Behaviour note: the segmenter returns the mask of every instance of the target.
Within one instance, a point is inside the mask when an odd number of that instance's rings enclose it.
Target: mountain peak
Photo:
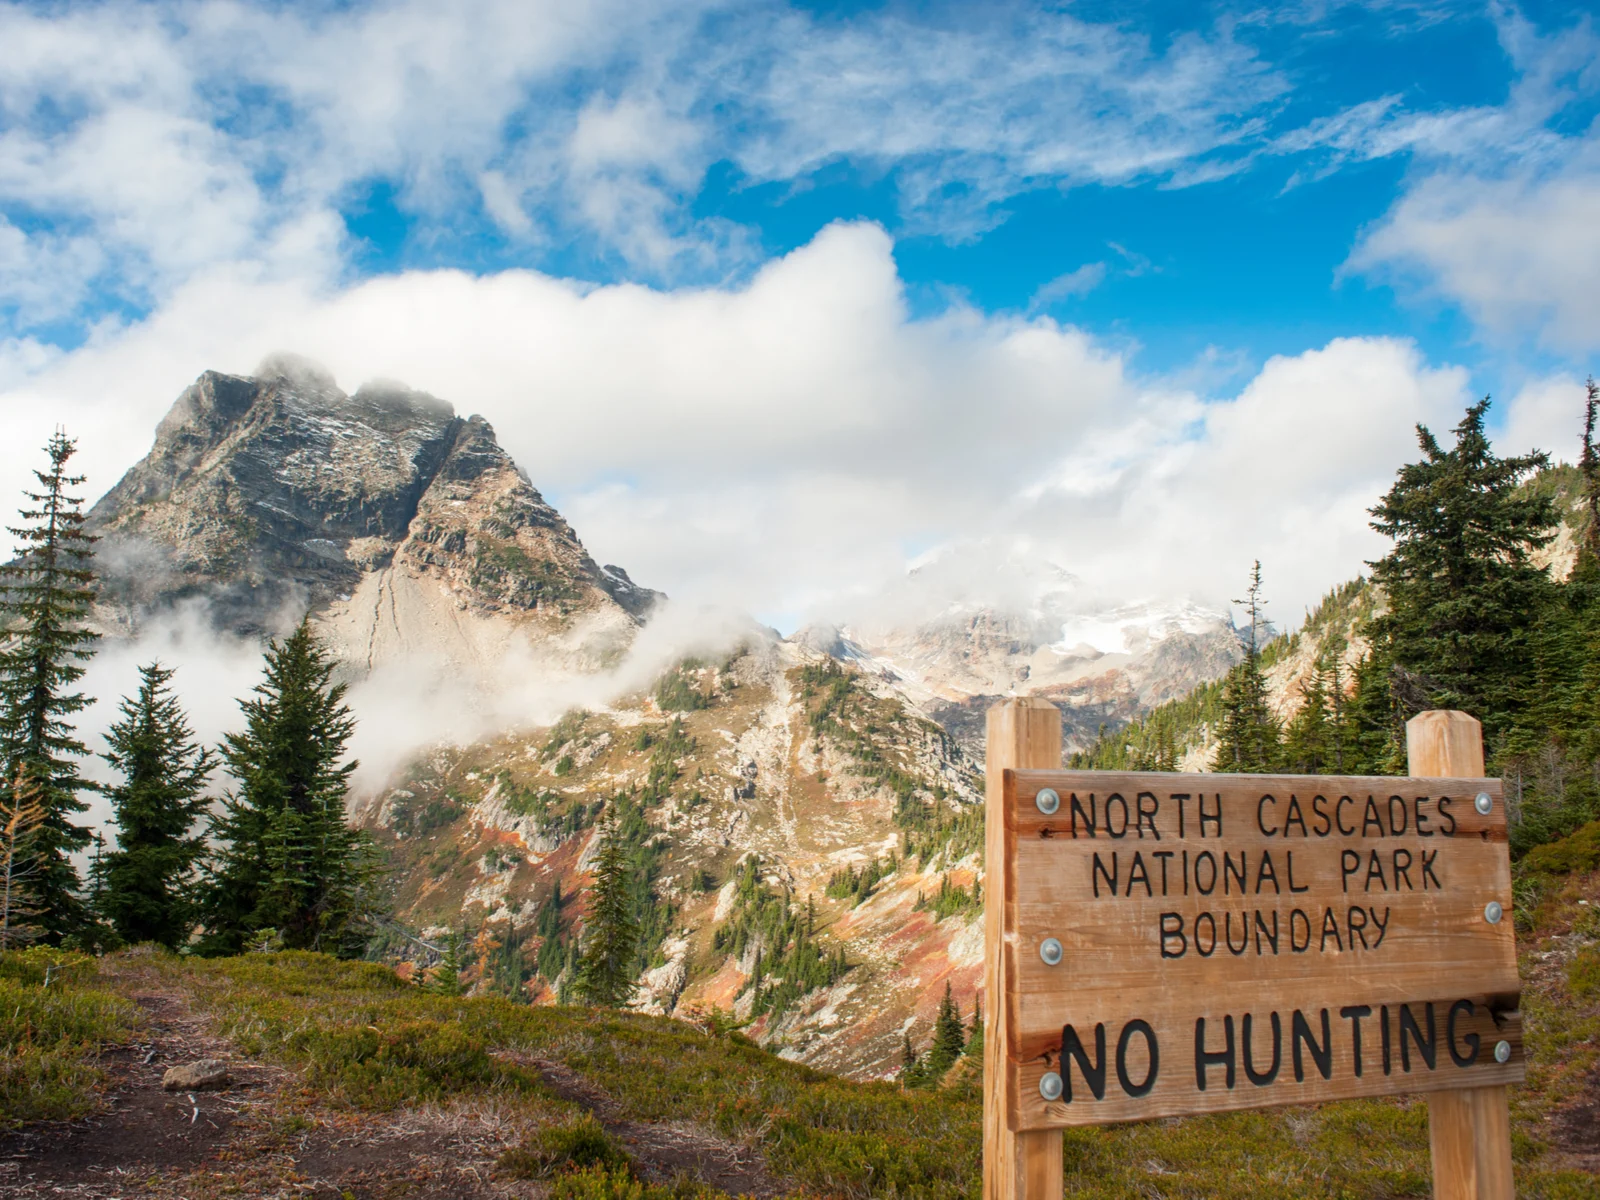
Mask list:
[[[480,416],[460,418],[448,402],[391,381],[372,382],[346,395],[327,372],[305,359],[275,355],[252,378],[206,371],[180,396],[157,429],[153,448],[90,510],[89,525],[102,537],[103,607],[109,623],[133,627],[151,610],[199,595],[220,624],[244,632],[272,631],[287,613],[323,612],[353,598],[370,575],[397,571],[449,593],[448,604],[484,616],[557,627],[587,613],[611,608],[635,624],[660,596],[596,565],[564,519],[544,501]]]

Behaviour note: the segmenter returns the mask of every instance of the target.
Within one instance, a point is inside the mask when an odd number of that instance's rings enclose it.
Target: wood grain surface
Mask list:
[[[1498,780],[1095,773],[1012,769],[1003,775],[1003,878],[997,915],[1005,981],[1004,1041],[1009,1127],[1026,1130],[1372,1095],[1479,1087],[1521,1081],[1524,1071],[1504,800]],[[1038,1090],[1046,1071],[1062,1074],[1069,1094],[1047,1103]],[[1061,796],[1057,812],[1041,813],[1035,798],[1047,786]],[[1059,964],[1040,957],[1048,937],[1063,947]],[[1502,906],[1498,923],[1485,918],[1490,901]],[[1490,796],[1490,812],[1478,813],[1473,797]],[[1494,1058],[1501,1041],[1511,1048],[1506,1063]]]

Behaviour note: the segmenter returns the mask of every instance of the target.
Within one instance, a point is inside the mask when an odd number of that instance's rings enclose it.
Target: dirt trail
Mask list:
[[[522,1141],[530,1126],[528,1113],[489,1095],[379,1114],[319,1106],[296,1072],[250,1059],[214,1033],[190,994],[153,969],[129,964],[117,965],[118,991],[140,1007],[143,1017],[135,1042],[108,1050],[100,1060],[110,1079],[98,1111],[76,1122],[40,1122],[0,1136],[0,1195],[9,1200],[122,1200],[133,1197],[186,1200],[222,1195],[302,1200],[532,1200],[545,1194],[548,1184],[495,1178],[495,1161],[504,1150]],[[649,1124],[621,1120],[612,1101],[560,1063],[508,1055],[537,1070],[555,1093],[592,1111],[624,1145],[643,1179],[668,1184],[685,1174],[736,1195],[766,1198],[787,1195],[745,1149],[687,1124]],[[207,1057],[227,1062],[233,1082],[221,1091],[168,1093],[160,1085],[167,1068]]]

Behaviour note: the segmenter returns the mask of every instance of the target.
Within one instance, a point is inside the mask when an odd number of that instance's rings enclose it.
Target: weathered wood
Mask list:
[[[1061,726],[1059,710],[1041,699],[1012,699],[990,709],[987,718],[985,973],[986,1018],[984,1050],[984,1200],[1059,1200],[1063,1191],[1062,1137],[1058,1130],[1016,1133],[1006,1056],[1008,975],[1011,965],[1004,915],[1014,900],[1006,887],[1006,837],[1004,772],[1008,768],[1059,768],[1061,760]]]
[[[1001,805],[989,807],[990,918],[1005,949],[1006,989],[989,989],[991,1032],[1004,1038],[1008,1097],[997,1105],[1018,1130],[1514,1082],[1524,1074],[1504,806],[1499,782],[1472,778],[1382,778],[1092,773],[1014,769],[1003,772]],[[1068,1092],[1048,1102],[1038,1088],[1047,1071],[1062,1076]],[[1035,801],[1044,787],[1060,794],[1056,812],[1042,812]],[[1061,942],[1062,960],[1052,965],[1039,952],[1048,937]],[[1485,918],[1490,900],[1505,914],[1497,923]],[[1491,797],[1488,814],[1473,803],[1480,791]],[[1499,1041],[1510,1046],[1507,1062],[1494,1057]],[[1218,1056],[1202,1068],[1200,1051]]]
[[[1508,1200],[1514,1194],[1510,1140],[1508,1096],[1504,1084],[1432,1093],[1429,1098],[1430,1144],[1436,1200]],[[1433,711],[1420,714],[1407,723],[1408,769],[1415,775],[1481,775],[1484,766],[1480,723],[1468,714],[1451,711]],[[1509,910],[1504,924],[1510,927]]]

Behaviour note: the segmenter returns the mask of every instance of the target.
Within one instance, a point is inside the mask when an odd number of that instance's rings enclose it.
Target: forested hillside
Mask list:
[[[1403,774],[1404,722],[1423,708],[1459,708],[1483,721],[1488,770],[1507,778],[1515,854],[1563,837],[1600,816],[1600,463],[1595,444],[1597,394],[1591,383],[1582,417],[1582,451],[1578,465],[1552,465],[1545,455],[1497,457],[1484,429],[1487,401],[1469,408],[1447,449],[1428,430],[1419,430],[1420,460],[1400,469],[1394,487],[1373,506],[1373,527],[1392,539],[1392,549],[1364,576],[1331,591],[1296,631],[1267,638],[1254,619],[1246,658],[1223,679],[1208,683],[1121,729],[1104,731],[1093,747],[1071,759],[1076,767]],[[1254,579],[1245,606],[1259,617],[1262,584]]]

